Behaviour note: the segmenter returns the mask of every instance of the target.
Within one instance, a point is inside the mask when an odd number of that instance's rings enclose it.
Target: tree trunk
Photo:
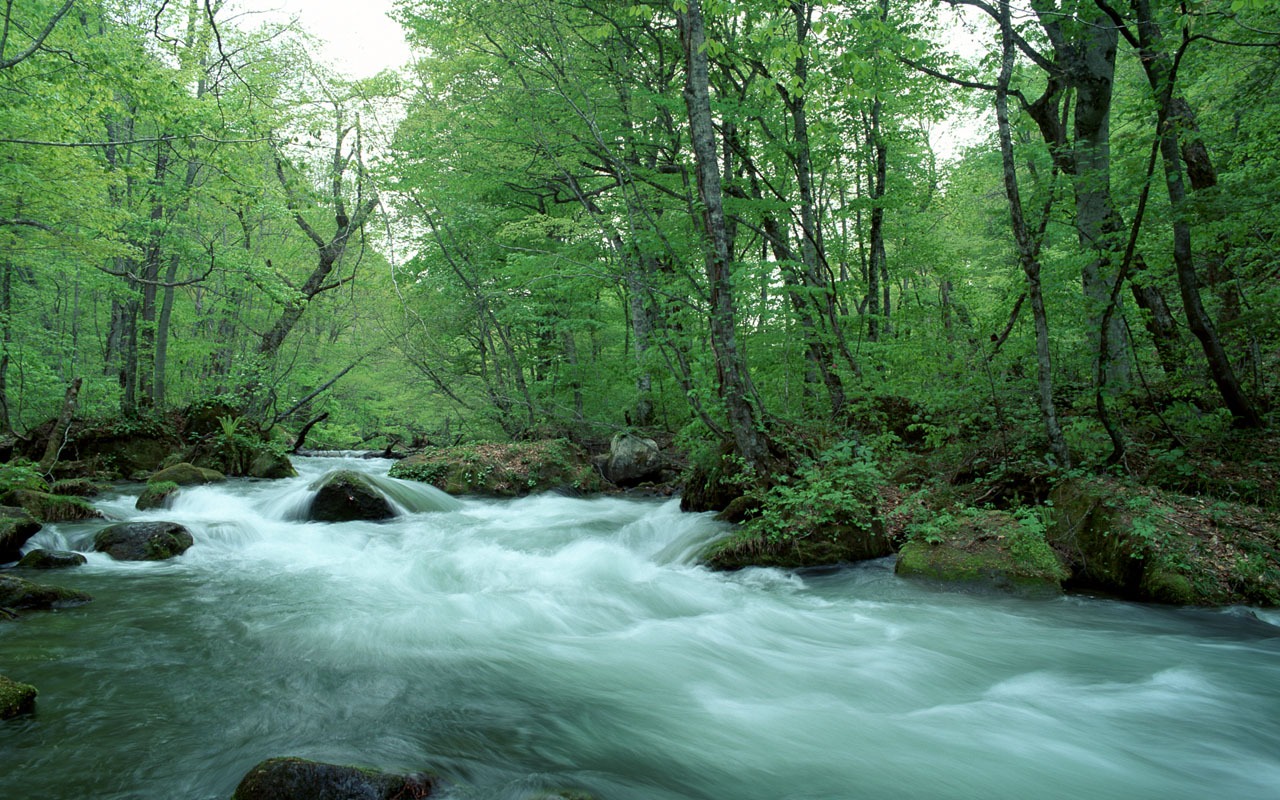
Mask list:
[[[1019,260],[1027,280],[1028,294],[1031,301],[1036,338],[1038,392],[1042,418],[1050,449],[1063,469],[1071,467],[1070,454],[1057,417],[1052,392],[1052,365],[1049,344],[1049,332],[1040,279],[1041,266],[1038,260],[1038,248],[1027,227],[1023,213],[1014,157],[1008,107],[1008,90],[1014,64],[1014,42],[1008,0],[1000,0],[999,8],[1002,54],[1001,68],[996,93],[996,114],[1005,188],[1009,203],[1012,227],[1019,253]]]
[[[1201,345],[1213,380],[1225,404],[1240,427],[1263,428],[1264,421],[1244,393],[1200,296],[1200,284],[1194,261],[1191,226],[1180,149],[1179,129],[1175,94],[1176,64],[1161,48],[1162,33],[1153,16],[1149,0],[1133,0],[1132,6],[1137,16],[1141,61],[1156,101],[1158,133],[1166,186],[1171,208],[1171,225],[1173,233],[1173,259],[1181,297],[1189,327]]]
[[[687,9],[677,14],[684,53],[686,77],[684,95],[695,162],[705,248],[705,266],[711,302],[709,327],[711,346],[715,354],[719,392],[726,409],[737,453],[762,477],[768,475],[768,443],[764,430],[763,410],[753,406],[754,391],[745,358],[736,344],[736,312],[732,284],[728,231],[726,227],[709,92],[709,68],[701,0],[688,0]]]
[[[82,384],[82,378],[75,378],[67,388],[64,398],[64,402],[59,417],[52,430],[39,466],[41,472],[48,474],[58,459],[62,448],[65,444],[68,430],[76,407],[78,395]]]

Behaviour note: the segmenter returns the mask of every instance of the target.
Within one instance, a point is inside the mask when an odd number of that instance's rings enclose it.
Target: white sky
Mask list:
[[[353,78],[369,77],[386,68],[400,68],[409,62],[410,52],[399,25],[387,16],[392,7],[392,0],[240,0],[235,4],[245,10],[273,12],[285,20],[297,18],[301,26],[323,42],[320,53],[321,60],[337,67],[340,73]]]

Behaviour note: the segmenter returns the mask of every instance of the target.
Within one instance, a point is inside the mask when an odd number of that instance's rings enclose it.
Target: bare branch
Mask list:
[[[7,42],[13,1],[9,0],[7,4],[3,33],[0,37],[0,69],[6,69],[16,65],[31,56],[37,51],[59,22],[67,13],[74,4],[76,0],[67,0],[49,21],[43,30],[33,41],[26,51],[11,59],[3,59],[3,47]]]

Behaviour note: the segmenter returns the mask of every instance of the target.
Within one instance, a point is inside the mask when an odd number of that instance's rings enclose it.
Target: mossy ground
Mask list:
[[[1009,511],[968,509],[952,514],[945,514],[924,534],[906,543],[900,550],[896,570],[899,575],[920,577],[939,581],[982,583],[1002,588],[1031,592],[1061,591],[1061,583],[1071,575],[1044,539],[1042,527],[1030,518],[1021,519]]]

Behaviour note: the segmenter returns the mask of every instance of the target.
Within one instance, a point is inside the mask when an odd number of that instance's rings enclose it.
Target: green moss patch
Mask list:
[[[896,568],[896,574],[945,582],[978,583],[1021,592],[1061,591],[1061,584],[1071,575],[1045,540],[1042,525],[1031,515],[1018,516],[1007,511],[966,509],[957,513],[944,513],[917,529],[926,533],[915,537],[901,548]]]
[[[36,699],[38,692],[34,686],[14,681],[0,674],[0,720],[7,719],[34,712]]]

